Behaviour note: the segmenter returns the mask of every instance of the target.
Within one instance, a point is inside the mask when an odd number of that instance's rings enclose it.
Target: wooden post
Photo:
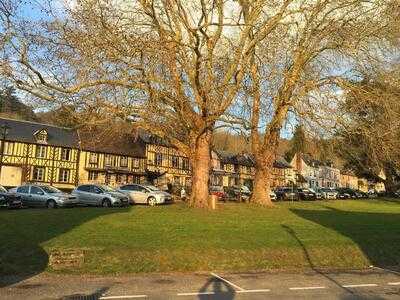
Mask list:
[[[213,211],[214,210],[216,209],[217,197],[216,195],[210,195],[210,207]]]

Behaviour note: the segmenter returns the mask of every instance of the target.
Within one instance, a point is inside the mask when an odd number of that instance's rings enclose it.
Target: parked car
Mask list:
[[[221,201],[226,201],[226,194],[222,186],[210,186],[210,188],[209,190],[211,195],[213,195],[217,196],[217,199]]]
[[[0,207],[5,207],[10,209],[13,208],[22,208],[22,202],[21,197],[15,194],[16,193],[11,193],[8,191],[2,186],[0,186]]]
[[[354,190],[355,189],[347,188],[338,188],[339,196],[340,199],[344,199],[357,198],[361,195]]]
[[[322,195],[323,199],[329,200],[330,199],[335,199],[337,198],[337,194],[336,190],[335,190],[328,188],[322,188],[318,190]]]
[[[277,196],[274,191],[271,190],[270,193],[270,197],[271,201],[276,201],[277,200]]]
[[[316,200],[316,193],[310,189],[306,188],[299,188],[297,189],[298,193],[298,196],[300,200]]]
[[[30,185],[24,185],[17,187],[16,191],[16,195],[20,196],[22,201],[23,205],[29,207],[45,207],[49,208],[66,207],[72,207],[78,204],[76,197],[69,194],[65,193],[54,187],[46,185],[28,184]]]
[[[323,197],[322,193],[318,190],[315,190],[310,188],[308,189],[312,192],[316,194],[315,195],[316,200],[320,200],[324,198]]]
[[[129,197],[122,193],[108,186],[104,185],[85,184],[79,186],[72,191],[72,194],[77,198],[80,205],[95,206],[109,207],[116,206],[125,206],[129,205]]]
[[[172,195],[167,192],[161,190],[156,187],[151,185],[133,184],[130,184],[122,186],[117,190],[121,193],[128,196],[131,204],[147,204],[151,206],[154,206],[158,204],[172,203]]]
[[[275,190],[275,193],[277,197],[277,200],[290,200],[295,201],[299,200],[299,194],[296,188],[288,187],[282,187]]]
[[[247,186],[243,185],[241,186],[236,186],[226,187],[225,190],[226,195],[228,199],[239,199],[239,196],[242,200],[246,200],[245,201],[250,199],[252,193],[250,189]]]

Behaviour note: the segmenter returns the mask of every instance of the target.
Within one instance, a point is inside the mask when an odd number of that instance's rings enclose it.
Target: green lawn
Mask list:
[[[157,207],[136,206],[126,209],[83,208],[50,210],[40,209],[30,209],[15,211],[0,210],[0,274],[26,273],[33,274],[46,270],[57,272],[106,274],[112,273],[163,272],[177,271],[228,270],[240,271],[247,270],[318,268],[358,268],[370,265],[388,266],[400,265],[400,202],[378,200],[359,200],[355,201],[304,202],[300,203],[279,203],[271,210],[244,204],[221,204],[214,213],[191,209],[182,204]],[[57,251],[63,253],[73,252],[49,264]],[[75,258],[80,252],[84,257]],[[69,263],[65,258],[73,258]]]

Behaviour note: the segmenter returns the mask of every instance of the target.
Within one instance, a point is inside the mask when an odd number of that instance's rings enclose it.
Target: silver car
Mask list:
[[[51,186],[43,185],[24,185],[16,188],[16,194],[21,197],[22,202],[24,206],[33,207],[45,207],[49,208],[66,207],[72,207],[78,204],[76,197],[69,194],[63,192]]]
[[[131,184],[120,186],[119,191],[129,196],[131,203],[140,204],[147,204],[151,206],[154,206],[158,204],[162,204],[172,202],[172,197],[169,193],[162,191],[156,187],[151,185]]]
[[[78,200],[80,205],[109,207],[114,206],[127,206],[129,203],[129,198],[125,195],[114,189],[108,186],[104,185],[89,185],[81,185],[72,191],[72,194],[76,196]]]

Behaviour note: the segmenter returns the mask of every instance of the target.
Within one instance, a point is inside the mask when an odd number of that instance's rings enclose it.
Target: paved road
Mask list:
[[[372,268],[370,270],[321,273],[313,271],[302,273],[256,273],[236,274],[208,273],[185,275],[172,274],[168,275],[131,276],[111,277],[71,276],[42,274],[12,285],[5,285],[10,278],[0,278],[0,284],[6,287],[0,288],[0,299],[24,300],[31,299],[93,300],[144,299],[171,299],[175,300],[210,299],[226,300],[291,299],[366,299],[370,300],[387,299],[400,299],[400,273],[395,273],[384,270]]]

